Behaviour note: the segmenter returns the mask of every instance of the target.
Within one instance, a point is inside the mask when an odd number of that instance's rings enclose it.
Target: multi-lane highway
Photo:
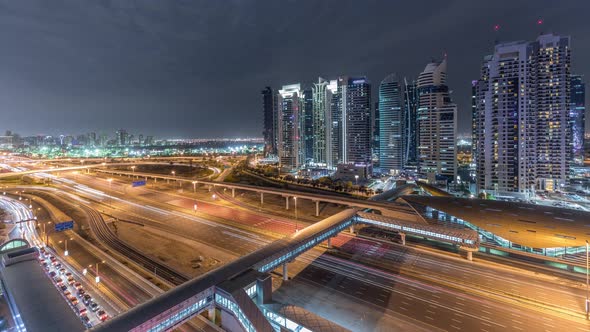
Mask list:
[[[354,330],[433,330],[476,331],[523,330],[556,331],[560,330],[587,331],[590,326],[582,317],[585,295],[583,285],[577,277],[571,277],[566,274],[546,274],[543,270],[517,264],[511,267],[486,261],[468,262],[452,254],[403,246],[345,235],[341,235],[332,241],[337,248],[331,255],[316,251],[303,255],[290,267],[290,281],[282,284],[277,277],[275,298],[281,302],[299,305]],[[178,238],[189,239],[223,253],[225,260],[256,250],[278,236],[294,232],[298,226],[294,220],[249,210],[245,204],[236,209],[202,194],[164,192],[148,188],[130,188],[128,179],[109,182],[91,175],[68,176],[56,186],[75,202],[79,202],[110,216],[142,225],[147,228],[157,229]],[[195,201],[199,208],[193,211]]]
[[[423,323],[415,325],[429,327],[488,330],[509,329],[517,330],[529,326],[551,331],[551,326],[565,326],[573,329],[585,329],[589,326],[579,317],[583,309],[583,286],[577,281],[570,281],[566,278],[548,278],[537,271],[531,272],[525,269],[513,268],[508,269],[491,263],[475,264],[458,259],[451,259],[429,252],[417,252],[413,249],[370,240],[349,238],[333,242],[341,247],[341,251],[350,255],[347,259],[326,255],[313,260],[304,254],[298,261],[302,266],[294,277],[293,281],[281,286],[276,298],[312,309],[317,298],[311,295],[329,293],[333,306],[325,314],[339,323],[337,317],[355,317],[345,313],[356,305],[362,310],[368,303],[381,308],[374,312],[384,314],[392,319],[376,319],[374,328],[381,329],[394,324],[415,324],[414,319]],[[173,215],[182,216],[175,211],[190,211],[190,205],[178,204],[184,200],[175,194],[145,192],[135,195],[126,194],[126,198],[147,205],[148,212],[138,211],[138,215],[145,215],[156,220],[163,220],[161,211],[171,210]],[[230,236],[222,232],[222,237],[217,238],[216,245],[224,246],[226,251],[236,249],[223,243],[237,239],[241,242],[251,243],[252,250],[268,242],[269,238],[262,235],[255,237],[242,235]],[[534,324],[529,322],[533,315],[544,315],[545,319]],[[247,226],[252,225],[240,218],[233,218]],[[340,303],[348,303],[351,308],[335,305]],[[563,313],[559,314],[558,306],[565,309]],[[282,231],[289,232],[292,228],[285,227]],[[471,310],[460,310],[461,306],[465,306]],[[302,298],[303,294],[309,294],[310,298]],[[186,215],[187,220],[197,217]],[[197,239],[208,240],[195,234]],[[485,319],[497,316],[501,319]],[[333,308],[344,308],[339,312]],[[127,204],[122,200],[117,204]],[[389,294],[384,299],[382,294]],[[349,323],[339,322],[345,326]],[[117,188],[113,185],[113,193]],[[264,224],[257,226],[264,228]]]

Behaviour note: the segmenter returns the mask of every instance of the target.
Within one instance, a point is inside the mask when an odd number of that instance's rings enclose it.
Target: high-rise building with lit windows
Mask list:
[[[404,101],[404,112],[403,116],[404,120],[404,133],[403,137],[404,141],[404,167],[412,166],[416,166],[417,160],[417,114],[419,99],[417,86],[415,81],[409,81],[404,77],[404,87],[403,91]]]
[[[379,86],[379,124],[380,150],[379,163],[382,173],[391,174],[401,171],[404,165],[404,149],[403,140],[404,128],[403,123],[404,119],[403,114],[403,102],[400,82],[395,74],[391,74],[382,81]]]
[[[485,191],[500,195],[504,194],[526,196],[531,194],[536,190],[556,190],[565,185],[569,174],[569,165],[572,159],[573,149],[570,121],[571,78],[570,71],[570,38],[551,34],[540,35],[534,42],[522,41],[496,44],[494,54],[485,57],[475,89],[476,100],[474,122],[476,138],[477,188],[479,193]]]
[[[348,78],[340,78],[338,86],[341,99],[340,109],[342,114],[342,163],[350,163],[361,164],[371,167],[371,139],[372,135],[371,130],[371,83],[364,77],[352,78]]]
[[[304,162],[301,134],[301,121],[303,102],[302,90],[300,84],[284,85],[279,91],[277,98],[277,102],[278,128],[277,132],[278,138],[278,143],[277,147],[280,167],[292,170],[299,168]]]
[[[317,83],[314,83],[312,87],[313,103],[312,101],[313,115],[313,162],[317,164],[324,165],[332,164],[328,161],[328,157],[330,146],[330,141],[331,135],[330,131],[331,121],[331,110],[332,92],[329,86],[329,82],[320,77]]]
[[[306,164],[313,161],[313,142],[314,138],[313,97],[313,93],[311,87],[302,91],[303,98],[301,124],[301,128],[302,150],[303,158],[302,163]]]
[[[417,86],[419,98],[417,113],[418,147],[417,146],[418,172],[420,178],[432,183],[445,179],[450,182],[456,180],[456,150],[457,106],[452,102],[446,80],[447,60],[430,62],[418,77]]]
[[[263,102],[263,135],[265,147],[264,146],[264,151],[266,155],[276,155],[277,151],[276,146],[277,145],[276,138],[276,120],[275,97],[273,91],[271,87],[266,87],[261,91]]]
[[[571,80],[570,117],[572,141],[574,163],[578,165],[583,165],[584,157],[584,146],[585,124],[585,84],[581,75],[572,75]]]

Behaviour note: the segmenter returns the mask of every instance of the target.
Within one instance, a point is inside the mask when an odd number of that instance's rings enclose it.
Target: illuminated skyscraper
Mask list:
[[[495,45],[495,53],[484,58],[479,81],[476,86],[476,112],[474,125],[477,136],[476,142],[477,184],[478,192],[489,191],[499,194],[531,195],[535,187],[540,190],[555,190],[566,183],[569,173],[569,165],[572,159],[573,147],[570,130],[570,38],[548,34],[539,36],[535,42],[520,41]]]
[[[394,173],[402,170],[404,163],[403,128],[403,105],[401,87],[396,75],[392,74],[384,79],[380,84],[379,89],[379,111],[380,154],[379,158],[380,164],[380,168],[383,173]]]
[[[317,164],[322,164],[327,165],[332,163],[328,160],[328,156],[330,148],[330,141],[331,135],[330,131],[331,121],[331,110],[332,92],[329,87],[329,82],[320,77],[317,83],[314,83],[312,88],[313,94],[313,161]]]
[[[363,164],[369,166],[371,165],[371,106],[371,86],[368,80],[364,77],[358,78],[340,78],[338,87],[341,99],[342,125],[342,163],[348,163]]]
[[[274,155],[277,153],[276,148],[276,136],[275,138],[276,130],[276,110],[274,100],[275,102],[275,96],[273,95],[273,91],[271,87],[267,87],[261,91],[263,102],[263,135],[265,147],[264,147],[266,155],[270,154]]]
[[[445,58],[443,61],[429,63],[419,76],[417,84],[419,99],[417,119],[418,127],[418,171],[421,178],[431,182],[444,177],[449,181],[456,179],[456,119],[457,109],[456,105],[452,103],[446,81],[446,73],[447,63]]]
[[[301,166],[304,162],[303,157],[301,134],[301,108],[303,107],[302,92],[300,84],[284,85],[277,95],[278,109],[278,154],[280,166],[288,169],[293,170]]]
[[[584,146],[585,124],[585,84],[581,75],[572,75],[571,78],[570,118],[574,164],[583,165],[584,157]]]
[[[314,137],[313,106],[313,95],[311,87],[310,89],[306,89],[302,91],[303,97],[302,113],[301,124],[302,152],[303,158],[302,163],[305,164],[313,160],[313,141]]]
[[[408,82],[404,77],[404,87],[403,91],[404,101],[404,135],[402,136],[404,140],[404,167],[409,166],[415,166],[417,162],[417,124],[418,126],[417,117],[417,112],[419,100],[417,85],[415,81]]]

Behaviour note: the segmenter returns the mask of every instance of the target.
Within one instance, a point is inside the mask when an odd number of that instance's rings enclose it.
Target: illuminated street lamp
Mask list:
[[[217,194],[213,194],[212,197],[213,200],[215,200],[217,196],[215,195]]]
[[[104,259],[103,261],[99,262],[98,261],[95,265],[96,272],[95,281],[97,285],[99,284],[100,280],[99,270],[98,268],[100,263],[105,263]],[[92,265],[89,265],[89,267],[92,267]]]
[[[354,176],[355,180],[355,184],[358,185],[358,181],[359,175],[356,175]]]
[[[136,166],[131,166],[132,171],[134,174]]]
[[[113,188],[112,187],[112,185],[111,187],[113,179],[112,178],[108,178],[107,181],[109,184],[109,189]]]
[[[196,181],[192,181],[194,193],[196,193],[196,184],[197,182]]]
[[[194,211],[196,214],[197,210],[197,203],[195,202],[193,206]]]
[[[68,240],[66,238],[65,243],[64,257],[65,256],[69,256],[69,252],[67,246],[67,244]]]

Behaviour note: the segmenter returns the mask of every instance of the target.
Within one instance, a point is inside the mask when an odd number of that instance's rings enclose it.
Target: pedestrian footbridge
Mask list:
[[[281,267],[283,278],[287,278],[288,263],[292,261],[298,256],[325,241],[330,245],[330,239],[348,228],[353,233],[356,225],[371,225],[398,231],[405,240],[405,234],[415,235],[455,244],[467,248],[476,248],[479,244],[477,232],[468,230],[449,229],[432,225],[402,221],[372,213],[361,212],[357,209],[347,209],[260,249],[199,277],[195,278],[116,317],[91,329],[96,332],[109,331],[166,331],[174,328],[198,314],[208,310],[210,319],[220,313],[223,327],[232,331],[310,331],[291,321],[277,318],[276,314],[263,308],[262,304],[270,302],[272,293],[272,280],[270,272]]]

